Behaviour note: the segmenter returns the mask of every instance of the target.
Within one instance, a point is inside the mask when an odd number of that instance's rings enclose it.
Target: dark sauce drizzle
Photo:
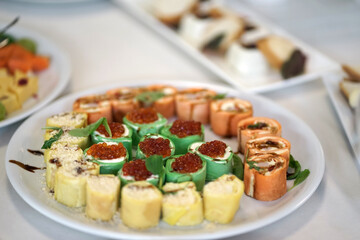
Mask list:
[[[25,164],[21,162],[14,160],[9,160],[9,162],[10,162],[17,165],[22,168],[30,172],[34,173],[35,170],[42,170],[46,169],[45,167],[41,168]]]
[[[45,154],[43,152],[39,150],[35,150],[27,149],[28,152],[34,155],[38,156],[42,156]]]

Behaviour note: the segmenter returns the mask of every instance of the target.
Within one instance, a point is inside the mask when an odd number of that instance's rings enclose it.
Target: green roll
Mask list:
[[[121,187],[122,187],[129,183],[134,182],[136,181],[134,176],[124,176],[123,173],[123,169],[120,169],[118,172],[117,176],[118,176],[121,182]],[[152,174],[152,175],[145,180],[151,184],[157,187],[161,187],[163,186],[159,186],[159,183],[160,177],[161,176]],[[164,181],[165,177],[165,168],[164,171],[162,171],[161,177]],[[138,160],[145,161],[144,159],[137,159],[136,161]],[[162,185],[164,182],[163,180]],[[144,180],[140,180],[143,181],[145,181]]]
[[[137,147],[136,158],[141,159],[143,159],[151,156],[146,156],[140,148],[140,143],[144,141],[147,138],[161,138],[169,140],[170,144],[171,153],[170,156],[163,158],[164,163],[168,158],[169,158],[175,154],[175,148],[176,150],[174,143],[168,138],[162,135],[158,134],[153,134],[149,133],[151,134],[147,134],[141,138]],[[159,154],[155,154],[153,155],[157,155]]]
[[[164,136],[169,138],[175,145],[175,155],[184,154],[188,152],[188,148],[192,143],[204,141],[204,128],[202,124],[201,127],[201,135],[192,135],[181,138],[176,135],[171,133],[169,129],[173,126],[170,124],[165,126],[161,129],[160,134]]]
[[[198,142],[191,145],[190,144],[188,151],[197,154],[202,160],[206,161],[206,181],[211,181],[216,179],[220,177],[225,174],[228,174],[232,172],[232,166],[233,152],[231,148],[232,147],[227,146],[224,157],[215,159],[199,152],[198,148],[206,142]]]
[[[129,160],[133,159],[132,158],[132,136],[133,132],[131,128],[130,128],[124,124],[121,124],[124,126],[125,130],[125,131],[122,137],[118,138],[113,138],[107,137],[96,131],[94,131],[91,135],[91,139],[93,144],[94,144],[102,142],[114,142],[118,143],[121,142],[127,150],[127,151],[129,155]]]
[[[92,156],[87,154],[87,153],[90,148],[86,148],[84,152],[84,157],[89,161],[95,162],[99,164],[100,166],[100,174],[111,174],[116,175],[122,167],[123,167],[124,163],[128,161],[129,157],[128,151],[126,149],[126,155],[127,156],[116,159],[103,159],[95,158]],[[108,144],[118,144],[120,143],[112,142],[105,142]]]
[[[202,162],[202,168],[195,172],[191,173],[180,173],[173,170],[172,165],[178,157],[184,156],[187,154],[182,154],[184,155],[176,155],[172,157],[167,160],[165,169],[166,173],[166,182],[170,182],[179,183],[189,181],[191,181],[195,183],[197,191],[202,191],[203,188],[205,183],[206,176],[206,172],[207,164],[205,160],[201,158]],[[192,153],[187,153],[190,154]]]
[[[167,123],[167,119],[162,116],[161,114],[157,113],[158,118],[155,122],[144,124],[136,123],[132,122],[126,118],[126,115],[123,119],[123,123],[133,130],[132,138],[132,142],[133,146],[137,146],[141,138],[145,135],[149,133],[159,133],[161,128]]]

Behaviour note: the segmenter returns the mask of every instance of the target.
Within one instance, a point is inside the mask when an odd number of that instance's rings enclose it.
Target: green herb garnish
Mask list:
[[[221,33],[215,37],[207,43],[204,47],[204,49],[214,49],[212,50],[218,49],[221,43],[225,36],[225,34],[223,33]]]
[[[233,157],[233,169],[232,173],[236,176],[241,180],[245,179],[244,178],[244,168],[241,158],[236,154],[234,154]]]
[[[289,191],[295,187],[300,184],[308,177],[310,173],[309,169],[304,169],[306,170],[301,171],[297,176],[292,187],[287,191]]]
[[[250,125],[247,126],[248,129],[261,129],[268,126],[268,124],[262,122],[258,122],[258,123]]]
[[[6,113],[6,109],[4,105],[0,102],[0,121],[5,119]]]
[[[255,165],[257,163],[254,161],[247,161],[248,166],[249,164],[249,169],[255,169],[256,171],[260,171],[260,167],[259,167]]]
[[[55,141],[59,140],[59,139],[64,132],[63,129],[59,128],[57,128],[53,127],[55,128],[50,128],[48,129],[58,130],[59,132],[49,139],[45,141],[42,147],[40,148],[43,149],[47,149],[51,148],[51,146]]]
[[[296,178],[301,171],[301,166],[299,162],[295,160],[293,156],[290,153],[289,164],[289,168],[293,168],[294,169],[294,173],[287,173],[287,180],[291,180]]]
[[[73,129],[69,131],[69,134],[73,136],[80,137],[87,137],[91,135],[100,125],[104,125],[105,129],[109,135],[109,137],[113,137],[112,136],[111,130],[105,117],[102,117],[96,122],[87,126],[88,127],[83,128]]]
[[[163,170],[163,160],[162,156],[158,155],[153,155],[146,159],[145,163],[146,167],[151,173],[155,175],[159,175]]]
[[[136,98],[139,102],[140,101],[147,107],[151,106],[154,102],[161,98],[165,96],[165,94],[163,92],[159,91],[148,91],[141,93],[136,96]]]
[[[37,50],[37,45],[32,39],[26,38],[22,38],[18,40],[17,43],[18,44],[25,48],[27,50],[34,54],[36,54]]]
[[[222,94],[218,94],[212,97],[213,100],[220,100],[225,98],[227,94],[228,93],[224,93]]]

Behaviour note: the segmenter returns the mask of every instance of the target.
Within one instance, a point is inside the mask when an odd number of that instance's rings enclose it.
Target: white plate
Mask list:
[[[240,16],[244,16],[256,25],[264,27],[277,35],[283,36],[293,42],[295,46],[299,47],[307,56],[306,73],[286,80],[283,80],[278,72],[274,71],[270,71],[267,75],[256,79],[252,79],[242,76],[226,63],[223,57],[211,55],[201,52],[194,48],[186,42],[173,30],[163,24],[151,14],[151,2],[154,0],[114,0],[114,2],[120,5],[129,11],[134,16],[158,33],[174,44],[178,48],[186,53],[191,57],[196,60],[222,79],[236,87],[245,91],[260,92],[265,92],[280,89],[309,81],[315,80],[319,78],[321,74],[330,70],[339,69],[339,65],[334,61],[313,48],[292,36],[285,31],[273,24],[268,20],[263,18],[243,5],[240,1],[229,1],[225,2],[233,5],[226,6],[237,12]]]
[[[339,86],[340,81],[344,78],[345,74],[338,72],[333,72],[323,76],[323,82],[326,88],[332,103],[337,113],[346,135],[349,141],[351,148],[352,148],[358,163],[358,167],[360,167],[360,139],[356,136],[355,125],[355,115],[353,110],[350,106],[346,98],[342,93]]]
[[[181,238],[202,239],[225,237],[248,232],[274,222],[286,216],[302,205],[314,192],[321,181],[325,166],[324,156],[320,142],[311,129],[300,119],[285,109],[265,98],[247,93],[241,93],[232,89],[215,85],[178,81],[166,82],[179,88],[198,87],[205,87],[222,93],[226,92],[230,96],[235,96],[252,102],[255,116],[264,116],[277,119],[283,126],[283,136],[292,143],[292,153],[301,163],[304,169],[308,168],[311,172],[307,180],[278,200],[270,202],[264,202],[258,201],[244,195],[241,201],[240,208],[231,224],[222,225],[205,222],[200,225],[192,227],[171,227],[162,221],[157,227],[146,230],[138,231],[125,227],[118,219],[110,223],[103,223],[87,219],[83,213],[77,209],[69,208],[55,201],[48,193],[45,186],[43,171],[31,173],[7,161],[14,159],[35,166],[43,166],[43,157],[34,156],[27,152],[27,149],[39,149],[43,142],[43,128],[46,118],[59,112],[71,110],[73,101],[80,96],[97,93],[102,93],[109,89],[120,86],[116,85],[100,87],[67,96],[51,104],[25,121],[17,130],[13,136],[8,146],[6,156],[6,172],[11,183],[20,196],[31,206],[46,216],[67,226],[89,233],[111,238],[144,239],[177,239]],[[206,128],[205,136],[206,140],[221,139]],[[236,138],[222,139],[235,149],[237,142]],[[289,180],[288,187],[293,183]],[[143,81],[144,85],[150,81]]]
[[[70,79],[71,68],[70,65],[70,60],[65,52],[50,40],[34,32],[27,30],[15,26],[6,32],[17,37],[15,38],[26,37],[32,39],[37,43],[38,49],[38,53],[43,55],[50,56],[51,60],[50,67],[47,69],[37,74],[39,79],[39,89],[37,94],[37,98],[31,98],[25,102],[21,109],[9,114],[4,120],[0,121],[0,128],[6,126],[22,119],[37,111],[56,98],[64,89]],[[5,24],[0,24],[0,30],[4,25]]]

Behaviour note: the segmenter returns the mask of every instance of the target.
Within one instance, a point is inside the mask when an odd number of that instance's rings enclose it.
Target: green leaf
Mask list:
[[[159,175],[163,170],[163,160],[162,156],[158,155],[153,155],[146,159],[145,163],[146,167],[151,173],[155,175]]]
[[[257,163],[254,161],[247,161],[248,166],[249,164],[249,169],[255,169],[256,171],[260,171],[260,167],[259,167],[255,165]]]
[[[37,50],[37,45],[32,39],[26,38],[22,38],[20,39],[16,42],[27,50],[34,54],[36,54]]]
[[[140,101],[147,107],[151,106],[154,102],[161,98],[165,96],[165,94],[163,92],[159,91],[148,91],[141,93],[136,96],[136,98],[139,102]]]
[[[301,166],[299,162],[295,160],[293,156],[290,153],[289,164],[289,168],[293,168],[294,169],[294,173],[287,173],[287,180],[291,180],[296,178],[301,171]]]
[[[235,176],[236,176],[241,180],[245,179],[244,178],[244,168],[241,158],[236,154],[234,154],[233,157],[233,171],[232,171]]]
[[[247,126],[248,129],[261,129],[268,126],[268,124],[262,122],[258,122],[258,123],[250,125]]]
[[[304,169],[306,170],[301,171],[296,178],[293,185],[288,191],[289,191],[295,187],[300,184],[308,177],[310,173],[309,169]]]
[[[224,39],[225,35],[224,33],[220,33],[207,43],[204,47],[204,49],[211,49],[213,50],[218,49],[223,39]]]
[[[69,134],[73,136],[80,137],[87,137],[91,135],[100,125],[104,125],[105,128],[110,137],[112,137],[112,134],[106,118],[104,117],[102,117],[96,122],[87,126],[88,127],[83,128],[73,129],[69,131]]]
[[[44,127],[40,129],[44,130],[58,130],[62,128],[59,127]]]
[[[212,97],[213,100],[220,100],[225,98],[227,94],[228,93],[224,93],[222,94],[218,94]]]
[[[6,115],[6,110],[4,105],[0,102],[0,121],[5,119]]]
[[[59,139],[64,132],[63,129],[59,129],[59,132],[49,139],[45,141],[42,147],[40,148],[43,149],[47,149],[51,148],[51,146],[55,141],[59,140]]]

